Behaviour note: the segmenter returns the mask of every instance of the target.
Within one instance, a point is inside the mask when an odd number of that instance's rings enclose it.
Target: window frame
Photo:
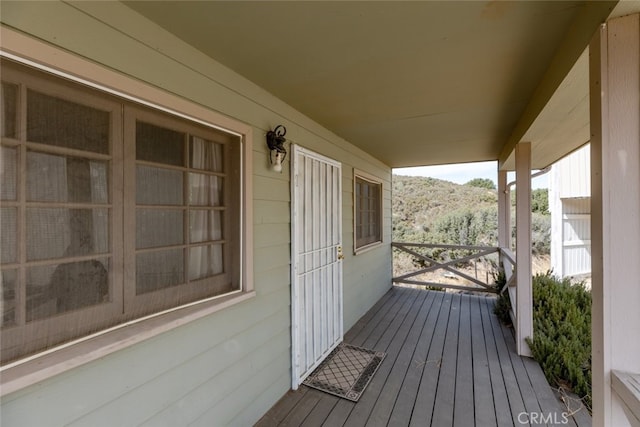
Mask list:
[[[353,254],[357,255],[375,248],[381,246],[384,240],[383,233],[383,190],[384,186],[382,180],[373,175],[354,168],[353,171]],[[372,186],[376,186],[378,190],[378,200],[375,206],[378,218],[377,233],[379,237],[376,240],[359,245],[357,233],[359,225],[360,213],[358,209],[357,190],[358,180],[363,181],[367,184]]]
[[[237,136],[240,142],[240,184],[239,223],[241,238],[239,242],[240,266],[239,275],[240,290],[188,303],[121,324],[12,362],[0,367],[0,395],[4,396],[34,383],[66,371],[101,357],[246,300],[256,296],[253,289],[252,178],[252,130],[250,126],[220,114],[207,107],[69,53],[9,29],[3,29],[3,49],[0,55],[5,58],[103,92],[215,129]],[[119,267],[113,266],[112,271],[117,272]]]
[[[134,288],[125,288],[125,311],[145,312],[172,308],[162,301],[177,299],[183,299],[185,303],[189,303],[199,295],[203,296],[210,292],[212,287],[224,286],[226,282],[239,283],[239,288],[219,295],[226,295],[232,292],[242,291],[242,286],[238,278],[238,269],[233,262],[233,255],[238,252],[235,244],[237,239],[229,238],[225,239],[224,236],[233,236],[240,233],[232,226],[239,221],[223,220],[223,239],[218,241],[227,246],[224,252],[224,273],[207,278],[197,279],[190,279],[188,268],[188,252],[191,247],[204,246],[212,242],[195,243],[190,242],[189,231],[187,226],[189,213],[195,210],[217,210],[217,208],[190,206],[184,193],[185,204],[172,206],[171,210],[179,210],[184,213],[183,224],[183,244],[169,246],[175,248],[180,247],[184,252],[184,282],[179,288],[173,286],[137,295]],[[197,136],[209,138],[209,140],[223,145],[223,166],[225,170],[224,177],[228,191],[223,191],[222,209],[226,218],[237,218],[235,205],[232,201],[232,194],[236,194],[239,186],[232,183],[230,170],[233,166],[234,156],[238,155],[236,143],[230,135],[216,135],[215,141],[210,134],[203,133],[202,127],[167,115],[163,115],[136,106],[126,105],[124,123],[125,135],[135,139],[136,125],[138,121],[184,133],[187,136]],[[184,175],[183,187],[186,193],[188,186],[189,172],[207,174],[187,165],[179,166],[168,165],[137,159],[135,145],[127,146],[125,155],[127,159],[124,170],[125,181],[131,186],[136,186],[137,166],[158,167],[167,170],[181,171]],[[138,253],[150,253],[168,248],[164,246],[140,249],[136,247],[135,239],[130,239],[124,244],[125,259],[135,259]],[[137,209],[153,209],[159,207],[151,204],[138,204],[135,198],[136,192],[125,189],[125,197],[124,208],[125,212],[137,212]],[[135,214],[125,220],[125,234],[135,235],[137,228]],[[185,163],[189,162],[188,155],[190,140],[185,141]],[[134,284],[137,278],[132,273],[124,279]]]

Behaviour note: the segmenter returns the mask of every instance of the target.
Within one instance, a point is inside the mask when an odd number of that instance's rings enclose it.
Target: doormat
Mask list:
[[[341,342],[302,384],[354,402],[357,402],[387,353],[370,350],[342,343]]]

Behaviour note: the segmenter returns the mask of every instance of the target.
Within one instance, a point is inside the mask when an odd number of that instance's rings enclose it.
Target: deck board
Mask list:
[[[380,341],[370,348],[379,351],[385,351],[387,354],[380,367],[368,386],[368,392],[361,397],[358,403],[353,409],[344,425],[350,427],[362,427],[366,425],[369,417],[375,407],[381,392],[382,392],[392,369],[395,365],[400,354],[400,350],[413,326],[415,320],[422,312],[421,308],[426,296],[424,292],[418,292],[413,300],[399,314],[395,320],[400,323],[399,328],[389,328]]]
[[[505,341],[501,325],[497,322],[491,322],[491,327],[496,346],[500,368],[503,377],[511,414],[511,419],[516,421],[519,415],[526,412],[525,406],[523,401],[510,357],[510,350]]]
[[[407,376],[415,353],[420,340],[421,335],[435,298],[435,293],[430,293],[423,301],[419,314],[415,319],[415,326],[411,327],[403,345],[387,379],[384,385],[383,393],[380,394],[372,411],[367,421],[367,426],[375,427],[387,425],[398,399],[400,391]]]
[[[475,424],[482,426],[493,427],[497,426],[497,423],[493,397],[493,393],[488,393],[485,391],[491,389],[492,381],[487,352],[487,344],[485,338],[485,334],[482,317],[482,306],[484,306],[484,302],[477,298],[470,298],[470,316],[471,326],[473,378]]]
[[[346,343],[387,352],[387,356],[357,403],[301,386],[299,390],[287,393],[256,425],[260,427],[271,426],[377,426],[521,426],[518,416],[522,413],[554,414],[559,421],[564,409],[554,395],[537,363],[533,360],[517,356],[512,331],[500,324],[493,312],[494,297],[468,295],[394,287],[344,335]],[[572,420],[567,425],[575,425]]]
[[[447,329],[452,299],[452,294],[447,293],[444,297],[438,318],[435,327],[434,336],[427,357],[424,361],[420,361],[423,365],[423,370],[421,382],[417,392],[417,394],[409,425],[413,427],[430,426],[436,397],[436,390],[438,386],[438,378],[442,362],[445,337]]]
[[[445,339],[443,355],[439,372],[437,389],[435,403],[432,418],[432,424],[440,426],[449,426],[453,425],[453,416],[455,396],[456,377],[456,373],[458,349],[458,339],[461,302],[461,298],[453,298],[449,315],[449,320]]]
[[[391,426],[401,426],[408,425],[410,421],[417,396],[425,365],[428,358],[428,354],[434,334],[437,319],[443,305],[444,292],[433,292],[433,301],[430,307],[429,313],[421,332],[411,363],[398,394],[388,424]]]
[[[461,427],[467,427],[475,424],[474,397],[474,386],[472,349],[471,314],[471,296],[463,295],[461,299],[460,318],[458,341],[458,353],[456,370],[455,389],[454,422],[454,426]]]
[[[491,306],[486,301],[478,300],[481,308],[481,312],[487,356],[491,381],[491,392],[492,392],[497,425],[500,427],[510,427],[514,426],[514,420],[511,414],[507,392],[498,356],[498,352],[494,337],[492,324],[494,320],[492,316]]]

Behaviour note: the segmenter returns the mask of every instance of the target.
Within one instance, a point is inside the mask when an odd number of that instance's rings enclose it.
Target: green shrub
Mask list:
[[[465,185],[470,186],[495,190],[496,186],[492,179],[484,178],[474,178],[463,185]]]
[[[498,293],[498,298],[494,307],[494,313],[500,320],[503,324],[507,325],[511,325],[512,321],[510,316],[511,304],[508,290],[505,290],[502,294],[501,291],[506,283],[506,277],[504,270],[500,269],[494,276],[494,286]]]
[[[532,212],[546,215],[550,214],[549,210],[548,195],[548,189],[537,189],[532,191],[532,200],[531,204]]]
[[[539,362],[549,383],[570,388],[575,393],[582,397],[587,407],[591,408],[591,293],[581,284],[573,284],[567,279],[561,280],[547,272],[546,274],[539,274],[533,277],[533,310],[534,332],[533,340],[527,339],[534,358]]]

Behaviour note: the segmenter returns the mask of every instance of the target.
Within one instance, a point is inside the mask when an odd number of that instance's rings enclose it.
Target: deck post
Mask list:
[[[509,188],[507,185],[507,171],[498,170],[498,247],[505,248],[511,250],[511,226],[510,203],[510,193]]]
[[[593,389],[593,426],[625,426],[634,425],[625,414],[624,403],[611,387],[612,370],[640,373],[640,214],[640,15],[636,14],[610,20],[595,35],[590,46],[590,95],[592,218],[592,367]]]
[[[515,152],[516,174],[516,275],[517,279],[516,290],[516,345],[518,354],[522,356],[531,356],[531,351],[525,340],[528,337],[533,337],[533,327],[532,274],[531,245],[532,238],[531,225],[531,144],[527,142],[521,142],[516,145]]]

